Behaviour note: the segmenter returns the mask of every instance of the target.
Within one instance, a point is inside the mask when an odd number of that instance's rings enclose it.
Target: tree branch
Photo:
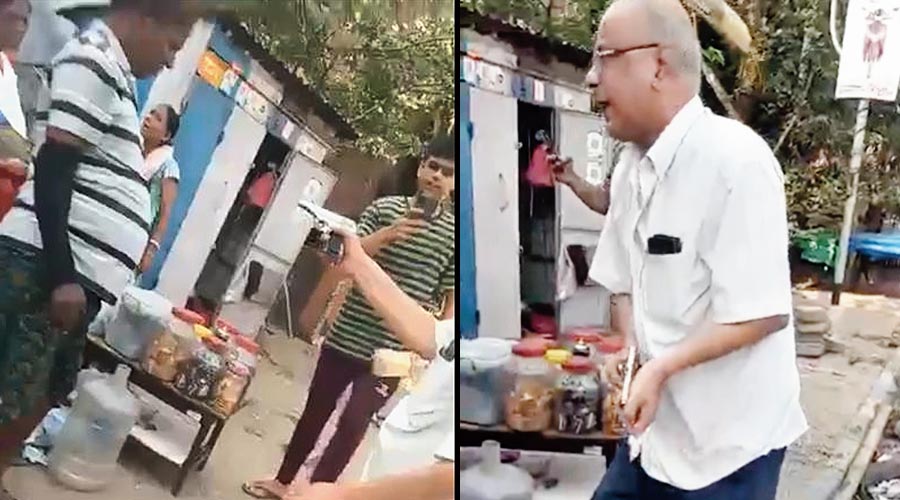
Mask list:
[[[812,81],[813,72],[810,68],[810,62],[808,59],[808,54],[810,49],[811,37],[810,29],[805,30],[804,38],[801,49],[801,55],[799,79],[804,84],[798,105],[803,105],[807,103]],[[795,110],[791,115],[787,125],[780,135],[773,149],[773,153],[777,154],[780,149],[798,122],[799,118],[799,113]]]
[[[725,89],[716,76],[713,70],[709,67],[707,63],[703,62],[702,67],[702,71],[705,78],[730,117],[739,121],[743,121],[742,117],[739,114],[734,106],[732,98]]]
[[[777,153],[783,145],[789,135],[798,122],[798,114],[794,113],[789,120],[787,125],[780,135],[773,149],[773,154],[777,154]]]

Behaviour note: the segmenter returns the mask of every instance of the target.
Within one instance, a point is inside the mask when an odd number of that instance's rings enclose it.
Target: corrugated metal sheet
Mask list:
[[[555,38],[547,37],[521,19],[497,17],[476,12],[461,6],[458,10],[458,23],[460,28],[469,28],[483,34],[491,34],[502,40],[515,46],[532,48],[538,51],[553,55],[561,62],[572,64],[580,68],[586,68],[591,61],[591,52],[589,48],[580,46]]]

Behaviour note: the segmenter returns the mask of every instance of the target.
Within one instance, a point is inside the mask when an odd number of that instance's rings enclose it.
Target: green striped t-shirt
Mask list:
[[[432,219],[426,229],[405,240],[396,242],[383,247],[374,259],[398,285],[406,293],[428,310],[436,312],[442,306],[445,296],[455,288],[455,216],[448,204]],[[383,323],[381,316],[374,311],[360,291],[355,286],[347,297],[331,329],[325,344],[350,355],[365,360],[371,360],[376,349],[406,350]],[[377,199],[364,211],[358,222],[359,236],[366,236],[392,224],[407,215],[412,198],[398,196]]]

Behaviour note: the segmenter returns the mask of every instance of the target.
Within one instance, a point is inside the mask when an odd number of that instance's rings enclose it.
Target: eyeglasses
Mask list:
[[[429,169],[435,172],[439,172],[445,177],[449,178],[455,176],[455,166],[451,165],[443,164],[433,159],[429,159],[424,162],[424,167]]]
[[[633,51],[641,50],[660,47],[660,43],[651,43],[623,49],[597,49],[595,52],[595,56],[600,59],[612,57],[617,57]]]
[[[661,46],[659,43],[652,43],[621,49],[612,49],[614,48],[605,49],[599,48],[594,51],[594,58],[593,65],[595,71],[599,70],[603,59],[618,57],[633,51],[643,50],[653,48],[657,48]]]

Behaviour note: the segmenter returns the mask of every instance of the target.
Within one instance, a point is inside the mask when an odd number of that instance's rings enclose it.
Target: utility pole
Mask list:
[[[831,302],[834,306],[839,304],[845,276],[849,251],[849,242],[855,218],[859,183],[859,175],[865,150],[865,140],[867,124],[869,113],[869,101],[862,98],[858,104],[850,164],[851,182],[850,193],[845,203],[842,226],[839,243],[837,260],[834,271],[834,281]],[[841,46],[837,34],[837,20],[838,0],[831,0],[830,13],[830,33],[833,45],[839,56],[841,55]]]

